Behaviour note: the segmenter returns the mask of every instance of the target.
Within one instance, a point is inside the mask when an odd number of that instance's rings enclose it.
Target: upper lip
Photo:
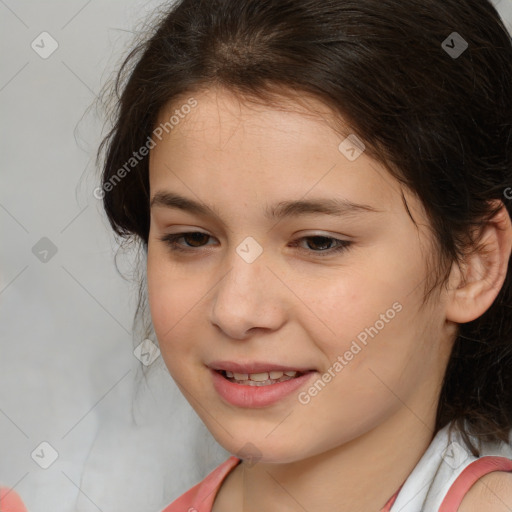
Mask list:
[[[301,373],[305,373],[313,370],[311,368],[307,368],[296,366],[287,366],[275,363],[269,362],[258,361],[246,363],[239,363],[231,361],[213,361],[206,365],[213,370],[219,370],[230,371],[234,373],[245,373],[249,374],[254,373],[258,373],[274,371],[297,371]]]

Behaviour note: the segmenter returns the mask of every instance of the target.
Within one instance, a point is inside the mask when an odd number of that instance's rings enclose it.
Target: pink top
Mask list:
[[[190,489],[165,508],[162,512],[211,512],[214,501],[223,481],[231,471],[242,459],[232,456],[206,476],[205,479]],[[486,456],[478,459],[468,465],[451,486],[438,512],[456,512],[464,497],[471,487],[477,480],[485,475],[495,471],[512,471],[512,460],[505,457],[493,456]],[[389,500],[380,512],[390,512],[401,489],[401,487]]]
[[[211,512],[214,501],[223,481],[227,476],[241,461],[242,460],[232,455],[224,462],[205,477],[206,478],[190,489],[165,508],[162,512]],[[389,512],[392,506],[395,501],[399,491],[397,491],[379,512]]]

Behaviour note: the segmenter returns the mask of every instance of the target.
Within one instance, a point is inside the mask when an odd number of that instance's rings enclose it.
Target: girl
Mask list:
[[[158,346],[171,376],[217,441],[233,455],[198,484],[169,505],[164,512],[345,511],[501,511],[512,510],[512,274],[509,264],[512,244],[512,41],[493,6],[484,0],[180,0],[164,14],[151,37],[134,50],[121,69],[117,88],[122,88],[114,127],[101,146],[105,155],[102,186],[105,211],[116,234],[141,241],[147,261],[147,298]]]
[[[512,224],[512,41],[493,6],[484,0],[179,0],[163,15],[151,37],[130,54],[120,72],[116,88],[121,91],[114,126],[99,150],[105,154],[101,194],[110,223],[117,234],[140,242],[147,260],[147,298],[158,345],[171,376],[214,437],[232,456],[169,506],[164,512],[347,511],[459,512],[512,510]]]

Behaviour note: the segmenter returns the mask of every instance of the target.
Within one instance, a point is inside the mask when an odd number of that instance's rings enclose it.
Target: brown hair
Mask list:
[[[504,198],[504,192],[512,183],[512,40],[494,7],[486,0],[236,0],[181,0],[169,7],[154,26],[153,32],[129,54],[118,73],[114,93],[117,99],[113,128],[100,145],[98,156],[104,155],[102,183],[104,207],[114,231],[122,237],[138,239],[147,251],[149,224],[149,192],[148,157],[142,158],[112,186],[113,179],[138,148],[145,146],[154,129],[158,114],[165,105],[207,87],[220,86],[244,96],[269,101],[278,94],[312,95],[340,115],[364,142],[370,154],[386,165],[392,175],[419,196],[428,214],[439,253],[434,286],[445,281],[452,261],[458,262],[479,241],[470,237],[475,227],[484,226],[495,213],[490,201]],[[479,454],[467,434],[490,441],[507,441],[512,424],[512,273],[509,264],[506,280],[495,302],[480,318],[460,326],[446,372],[437,411],[436,432],[453,420],[473,454]],[[512,202],[505,199],[506,207],[510,215]]]

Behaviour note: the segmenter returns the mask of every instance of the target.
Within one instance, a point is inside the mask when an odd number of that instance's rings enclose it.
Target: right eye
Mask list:
[[[183,232],[185,233],[167,234],[159,238],[159,240],[165,243],[172,251],[187,252],[194,252],[194,249],[202,247],[201,242],[211,237],[205,233],[199,232]],[[187,245],[183,245],[177,241],[182,238],[187,241]]]

